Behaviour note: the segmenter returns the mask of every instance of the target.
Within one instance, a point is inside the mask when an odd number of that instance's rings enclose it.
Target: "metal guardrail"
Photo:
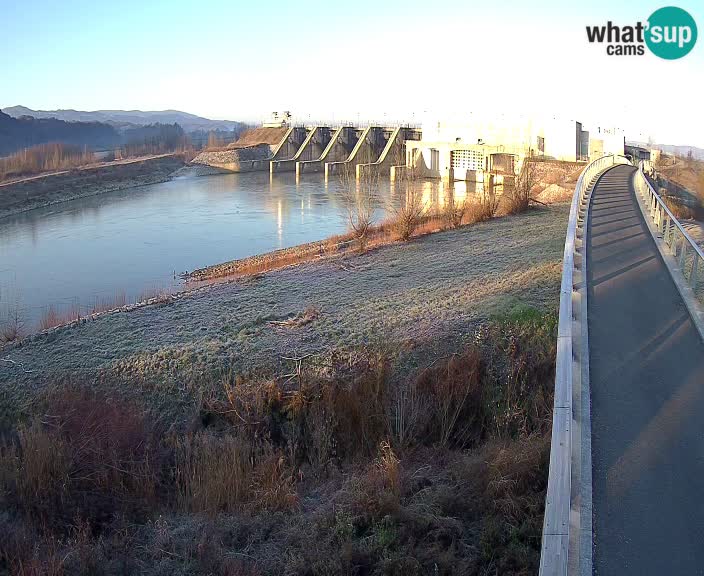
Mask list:
[[[701,283],[699,270],[700,266],[704,267],[704,253],[697,243],[693,240],[682,225],[672,213],[646,176],[646,171],[653,170],[650,162],[641,161],[634,179],[634,185],[637,192],[641,194],[651,219],[662,236],[663,242],[668,248],[678,264],[682,274],[692,289],[697,300],[702,301],[702,295],[698,293],[697,288]]]
[[[586,280],[586,260],[582,252],[581,266],[575,264],[575,256],[579,243],[585,232],[584,227],[589,205],[591,184],[603,171],[617,164],[630,164],[629,160],[622,156],[610,155],[599,158],[586,166],[578,179],[572,201],[566,236],[563,260],[559,315],[551,449],[541,549],[540,576],[558,576],[575,575],[579,573],[579,558],[569,558],[570,553],[579,555],[579,539],[581,498],[573,496],[573,478],[580,478],[581,454],[581,414],[574,412],[573,397],[574,391],[587,384],[580,381],[582,372],[580,362],[588,362],[574,342],[581,342],[580,332],[586,320],[585,300],[579,298],[579,288],[575,283],[576,276]]]

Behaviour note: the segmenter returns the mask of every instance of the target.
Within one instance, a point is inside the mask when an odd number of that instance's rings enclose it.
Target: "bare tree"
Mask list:
[[[363,170],[357,179],[356,166],[351,163],[344,163],[340,175],[340,181],[342,189],[342,199],[347,215],[348,223],[361,251],[366,249],[374,219],[374,214],[378,204],[379,172],[373,166]]]
[[[461,199],[456,198],[454,189],[450,190],[446,204],[442,208],[441,214],[447,228],[456,228],[460,226],[468,209],[468,201],[466,196]]]
[[[532,189],[538,182],[539,176],[536,163],[526,154],[521,166],[516,172],[514,187],[508,191],[506,196],[507,204],[506,209],[508,214],[515,214],[527,210],[532,200],[531,193]]]
[[[19,311],[19,306],[15,305],[14,310],[8,310],[5,318],[0,323],[0,343],[6,343],[20,340],[24,334],[24,323],[21,318]]]
[[[394,182],[394,186],[400,193],[399,202],[389,201],[388,211],[391,215],[392,226],[400,240],[406,241],[411,238],[423,218],[427,208],[423,200],[419,182],[418,167],[414,164],[406,165]]]

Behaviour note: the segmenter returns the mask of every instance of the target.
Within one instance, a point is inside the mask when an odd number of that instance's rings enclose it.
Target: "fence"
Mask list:
[[[578,482],[573,481],[581,475],[581,421],[580,406],[573,403],[573,398],[580,399],[580,389],[588,383],[582,381],[582,363],[588,363],[578,345],[584,342],[580,332],[586,325],[586,291],[582,281],[586,278],[586,259],[582,256],[580,263],[575,258],[583,239],[592,186],[598,176],[605,170],[617,164],[630,164],[624,156],[608,155],[593,161],[584,168],[575,187],[569,218],[564,250],[560,298],[553,419],[550,460],[543,529],[540,569],[540,576],[563,576],[579,573],[579,540],[581,500],[579,494],[573,495],[573,488],[579,489]],[[579,288],[575,281],[579,276],[583,285]],[[570,552],[578,557],[569,559]]]
[[[642,197],[649,215],[661,235],[664,243],[678,263],[680,271],[692,289],[697,300],[701,303],[704,296],[701,284],[702,272],[701,268],[704,267],[704,253],[697,243],[693,240],[682,224],[677,220],[653,186],[647,176],[652,170],[650,162],[641,161],[638,170],[635,175],[634,184],[636,190]]]

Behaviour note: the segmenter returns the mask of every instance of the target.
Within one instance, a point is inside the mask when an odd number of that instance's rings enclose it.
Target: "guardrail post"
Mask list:
[[[668,246],[668,239],[670,232],[671,224],[671,220],[669,216],[670,215],[665,215],[665,225],[663,235],[663,240],[666,246]]]
[[[682,244],[680,253],[679,258],[679,265],[680,269],[684,275],[684,267],[687,249],[687,242],[685,237],[682,237]]]
[[[696,288],[697,279],[698,259],[698,254],[695,252],[693,256],[692,264],[690,274],[690,284],[693,290],[697,289]]]

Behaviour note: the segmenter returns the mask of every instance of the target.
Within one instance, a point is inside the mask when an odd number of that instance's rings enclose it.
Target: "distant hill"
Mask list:
[[[69,109],[49,111],[35,110],[19,105],[5,108],[1,111],[15,118],[23,116],[31,116],[38,119],[53,118],[70,122],[100,122],[110,124],[123,129],[126,125],[141,126],[158,123],[165,124],[171,124],[178,123],[187,132],[219,130],[224,131],[240,131],[245,126],[241,122],[225,120],[212,120],[176,110],[150,111],[130,110],[132,111],[116,110],[81,111]]]
[[[661,145],[659,144],[655,147],[666,153],[681,156],[687,156],[691,149],[693,158],[700,160],[704,160],[704,149],[693,146],[681,145]]]
[[[628,141],[627,144],[639,146],[647,148],[653,148],[658,149],[668,154],[683,156],[687,156],[690,150],[692,151],[693,158],[700,160],[704,160],[704,149],[695,146],[685,145],[655,144],[649,144],[645,142],[633,141]]]
[[[109,148],[119,145],[123,139],[114,126],[97,122],[68,122],[53,118],[46,118],[38,119],[26,116],[15,118],[0,112],[0,155],[5,155],[24,148],[50,142],[62,142],[91,148],[102,147]]]

